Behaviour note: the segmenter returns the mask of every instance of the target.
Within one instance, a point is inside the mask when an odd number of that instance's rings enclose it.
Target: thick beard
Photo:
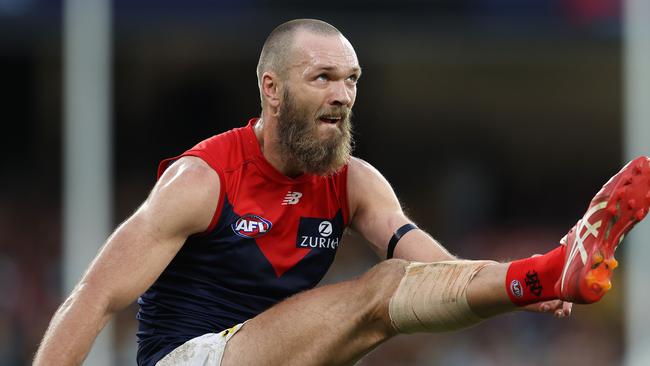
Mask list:
[[[310,114],[308,110],[299,107],[290,92],[285,88],[283,101],[278,116],[278,131],[280,151],[284,159],[297,168],[304,172],[324,176],[333,174],[339,171],[343,166],[349,162],[353,146],[351,118],[351,110],[343,107],[331,108],[325,111],[319,111],[316,116]],[[342,116],[338,129],[335,134],[321,141],[318,136],[318,123],[316,118],[325,114],[334,114]]]

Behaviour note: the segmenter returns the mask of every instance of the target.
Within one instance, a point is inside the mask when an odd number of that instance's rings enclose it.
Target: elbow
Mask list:
[[[110,292],[104,287],[90,281],[82,280],[73,290],[70,295],[63,304],[62,307],[81,306],[95,314],[107,319],[120,309],[114,305],[116,302]]]

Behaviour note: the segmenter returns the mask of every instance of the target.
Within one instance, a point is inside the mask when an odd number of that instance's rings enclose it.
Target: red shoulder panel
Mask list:
[[[206,162],[209,166],[217,172],[221,184],[217,207],[209,225],[205,233],[212,231],[217,223],[222,211],[225,195],[227,188],[224,174],[224,170],[233,165],[240,163],[243,156],[242,152],[243,148],[238,137],[243,128],[239,128],[214,136],[202,141],[190,149],[179,155],[174,157],[162,160],[158,167],[157,180],[171,164],[182,157],[187,156],[194,156],[199,158]]]

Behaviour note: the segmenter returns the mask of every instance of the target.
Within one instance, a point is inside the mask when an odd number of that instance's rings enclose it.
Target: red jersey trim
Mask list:
[[[223,207],[226,189],[224,176],[222,170],[213,163],[214,159],[204,150],[189,150],[175,157],[162,160],[159,165],[157,173],[157,180],[171,164],[177,160],[185,156],[194,156],[199,158],[208,164],[218,175],[220,183],[220,187],[217,207],[208,227],[201,234],[206,234],[212,231],[218,222]]]

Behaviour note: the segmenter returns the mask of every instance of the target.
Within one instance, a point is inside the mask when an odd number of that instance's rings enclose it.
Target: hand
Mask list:
[[[552,313],[555,317],[559,319],[570,316],[573,304],[574,303],[567,302],[560,300],[549,300],[551,301],[540,302],[528,305],[522,308],[526,311],[542,313]]]

